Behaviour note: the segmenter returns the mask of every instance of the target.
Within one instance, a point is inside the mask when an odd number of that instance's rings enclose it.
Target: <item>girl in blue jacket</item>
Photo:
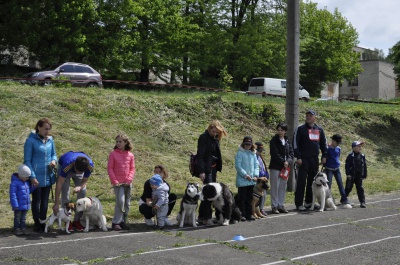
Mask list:
[[[10,190],[9,188],[10,203],[14,212],[14,223],[13,227],[15,235],[27,235],[26,228],[26,217],[27,213],[30,208],[30,198],[31,188],[28,181],[31,174],[31,170],[24,164],[18,167],[18,173],[13,173],[11,177]]]
[[[254,145],[250,136],[246,136],[241,144],[235,157],[235,167],[237,172],[236,179],[236,185],[238,188],[237,200],[238,206],[242,214],[242,221],[249,220],[256,220],[252,215],[252,206],[251,204],[253,195],[253,188],[259,176],[259,165],[256,154]]]
[[[55,146],[53,138],[49,135],[52,125],[48,118],[42,118],[37,123],[35,127],[35,131],[31,132],[24,145],[24,164],[30,168],[31,172],[31,184],[38,188],[32,194],[32,213],[34,221],[34,231],[39,232],[43,232],[46,224],[40,224],[40,219],[45,220],[47,216],[48,202],[52,184],[55,184],[55,176],[52,169],[56,167],[57,163],[57,158]]]

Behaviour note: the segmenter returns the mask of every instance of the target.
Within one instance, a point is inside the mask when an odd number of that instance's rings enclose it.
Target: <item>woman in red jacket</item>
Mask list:
[[[113,151],[110,153],[108,163],[108,174],[116,196],[116,202],[112,224],[112,228],[118,232],[122,229],[127,230],[130,228],[126,225],[130,207],[132,183],[135,173],[135,161],[133,153],[129,152],[132,150],[132,146],[127,136],[123,134],[116,135],[116,144]]]

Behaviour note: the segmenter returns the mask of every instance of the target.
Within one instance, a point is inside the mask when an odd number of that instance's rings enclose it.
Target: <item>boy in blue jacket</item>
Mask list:
[[[31,175],[31,171],[27,165],[23,164],[18,167],[18,173],[13,173],[11,177],[10,190],[9,188],[10,203],[14,212],[14,223],[13,227],[14,231],[14,234],[18,236],[23,235],[28,235],[26,228],[26,217],[27,213],[30,208],[30,193],[32,193],[33,189],[28,181]]]

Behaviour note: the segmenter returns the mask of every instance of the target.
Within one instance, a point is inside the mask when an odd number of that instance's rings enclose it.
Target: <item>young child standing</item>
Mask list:
[[[161,176],[157,174],[154,174],[150,179],[150,184],[153,191],[152,194],[152,203],[153,207],[156,212],[157,224],[157,229],[163,229],[163,228],[165,224],[165,220],[167,217],[168,210],[169,196],[168,194],[169,188],[167,184],[163,182],[163,180]]]
[[[345,192],[342,180],[340,169],[340,161],[341,149],[339,145],[342,141],[342,136],[338,134],[334,134],[331,138],[332,140],[328,146],[327,153],[327,157],[325,167],[325,169],[328,181],[328,185],[331,190],[332,183],[332,176],[334,176],[341,196],[340,202],[343,204],[347,204],[349,203]]]
[[[134,156],[130,151],[132,150],[132,146],[128,137],[124,134],[120,134],[115,137],[116,142],[114,149],[109,155],[108,164],[108,172],[109,178],[113,187],[116,198],[116,202],[114,210],[114,216],[112,222],[112,228],[116,231],[120,231],[121,229],[128,230],[129,228],[127,224],[128,215],[130,207],[132,184],[135,174],[135,160]]]
[[[269,179],[269,174],[267,168],[267,166],[262,155],[265,150],[265,149],[262,142],[257,142],[255,143],[256,147],[256,153],[257,159],[259,163],[259,178],[265,177],[268,181]],[[267,216],[267,214],[264,210],[264,207],[267,193],[265,189],[263,192],[263,195],[260,200],[259,203],[260,212],[265,216]]]
[[[361,208],[366,208],[364,190],[363,185],[363,181],[367,176],[367,168],[365,155],[361,152],[361,148],[364,143],[365,142],[355,141],[352,144],[353,151],[347,156],[345,164],[346,174],[347,176],[345,192],[347,197],[351,191],[354,184],[355,184],[360,205]]]
[[[32,193],[33,189],[28,181],[31,175],[31,171],[27,165],[23,164],[18,167],[18,173],[13,173],[11,177],[10,190],[9,188],[10,203],[14,212],[14,223],[13,227],[14,231],[14,234],[18,236],[23,235],[28,235],[26,228],[26,217],[27,213],[30,208],[30,193]]]
[[[256,219],[252,214],[252,206],[251,204],[253,196],[253,188],[259,176],[259,164],[256,155],[255,147],[253,144],[252,137],[248,136],[245,136],[242,143],[239,147],[238,151],[235,157],[236,179],[236,185],[238,189],[238,206],[242,214],[242,221],[251,221]]]

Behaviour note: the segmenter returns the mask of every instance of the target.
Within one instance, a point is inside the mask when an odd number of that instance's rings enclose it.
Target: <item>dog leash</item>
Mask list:
[[[54,167],[53,166],[52,171],[55,176],[55,183],[57,183],[58,177],[58,173],[56,168]],[[51,185],[51,193],[52,201],[54,201],[53,185]]]
[[[97,198],[104,194],[106,191],[104,191],[95,196],[93,197],[97,197]],[[109,189],[113,189],[115,187],[113,186]],[[122,186],[121,184],[120,187]]]

